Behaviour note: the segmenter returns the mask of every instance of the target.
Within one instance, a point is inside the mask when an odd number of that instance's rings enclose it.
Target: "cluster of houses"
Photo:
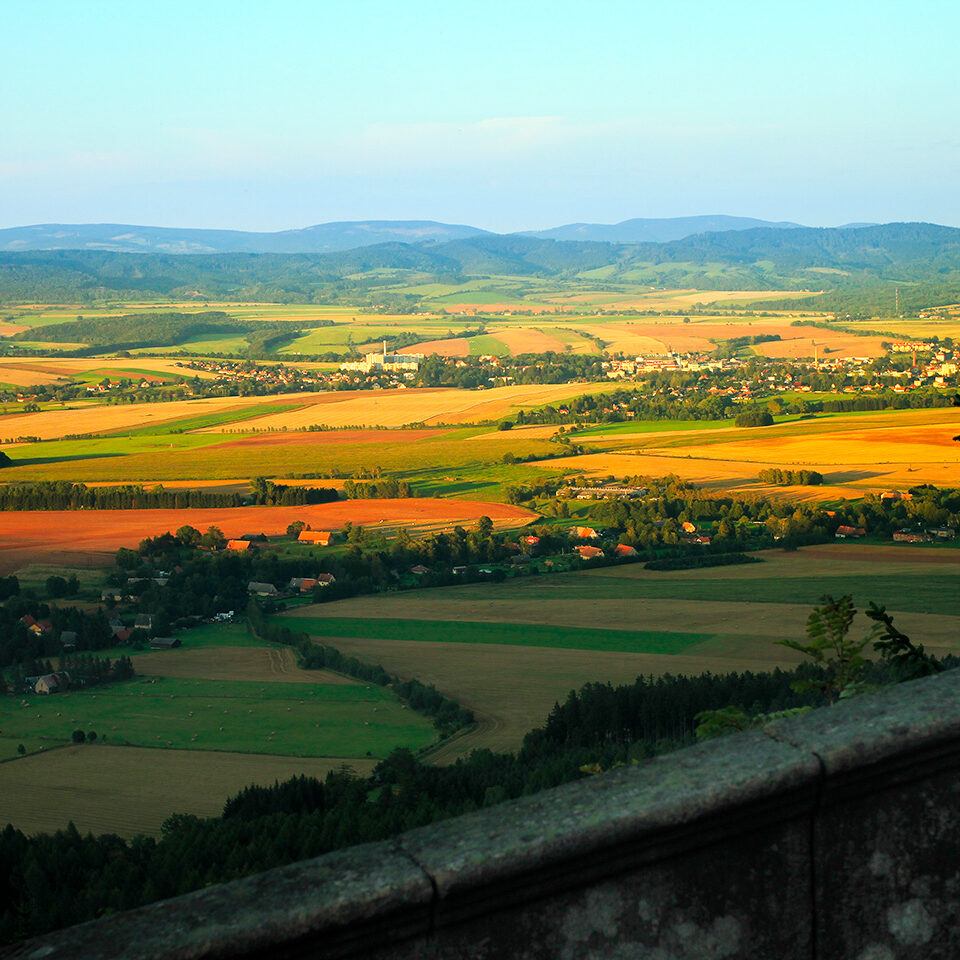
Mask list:
[[[910,543],[925,543],[950,540],[955,539],[956,533],[955,528],[944,526],[903,528],[893,532],[892,539],[897,542]],[[864,538],[867,533],[865,528],[846,525],[840,525],[835,532],[835,538],[844,540]]]
[[[586,486],[570,486],[561,488],[558,492],[558,497],[567,497],[579,500],[590,500],[611,498],[632,499],[644,496],[649,492],[649,488],[643,487],[608,484],[599,484]]]
[[[585,561],[607,556],[605,551],[594,543],[575,544],[572,551]],[[571,527],[570,534],[571,539],[591,541],[599,541],[601,537],[599,531],[592,527],[582,526]],[[637,551],[633,546],[626,544],[617,544],[612,551],[613,556],[622,559],[626,559],[637,556]]]
[[[314,577],[292,577],[284,590],[278,589],[274,584],[252,581],[248,583],[248,592],[251,596],[271,598],[278,598],[282,596],[290,596],[309,593],[316,587],[325,587],[336,582],[335,575],[328,573],[319,573]]]
[[[955,529],[948,527],[930,527],[922,529],[916,529],[904,528],[893,532],[893,540],[898,542],[913,543],[926,543],[954,539],[956,535]]]

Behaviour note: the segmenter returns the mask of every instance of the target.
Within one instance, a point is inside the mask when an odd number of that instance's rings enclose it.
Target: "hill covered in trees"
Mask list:
[[[10,300],[49,302],[154,296],[202,299],[231,298],[276,302],[342,301],[427,280],[451,282],[493,275],[574,281],[599,268],[607,268],[603,279],[590,278],[593,284],[641,283],[666,287],[687,286],[702,289],[814,290],[825,292],[815,302],[804,298],[803,305],[848,310],[891,304],[894,285],[900,287],[900,304],[908,308],[960,300],[960,229],[921,223],[899,223],[874,226],[826,229],[769,227],[698,234],[666,243],[622,243],[558,240],[524,236],[483,235],[408,243],[391,242],[324,254],[229,254],[201,255],[133,254],[82,250],[0,254],[0,297]]]

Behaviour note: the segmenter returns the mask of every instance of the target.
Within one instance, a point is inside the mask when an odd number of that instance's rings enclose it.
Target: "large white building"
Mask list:
[[[376,372],[414,372],[418,370],[420,362],[424,359],[423,355],[413,354],[387,353],[386,341],[384,341],[382,352],[367,353],[362,361],[341,362],[339,369],[343,371],[355,371],[367,373]]]

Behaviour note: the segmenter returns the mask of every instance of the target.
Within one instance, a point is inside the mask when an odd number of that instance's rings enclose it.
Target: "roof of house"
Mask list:
[[[618,544],[615,549],[615,553],[619,556],[633,556],[637,554],[636,550],[633,546],[624,544]]]
[[[303,529],[298,536],[298,540],[308,542],[323,543],[323,544],[331,542],[334,535],[332,531],[320,530],[313,530]]]
[[[576,549],[582,558],[587,559],[605,555],[602,548],[586,545],[576,547]]]
[[[244,539],[238,539],[234,540],[228,540],[225,549],[237,551],[245,551],[251,549],[251,541]]]
[[[588,539],[598,538],[599,535],[594,528],[590,527],[577,526],[577,527],[572,528],[572,536],[583,539]]]
[[[270,583],[251,582],[248,583],[248,591],[258,593],[274,594],[278,592],[276,587]]]
[[[171,648],[180,646],[181,642],[178,638],[172,637],[155,637],[150,640],[150,646],[154,648]]]

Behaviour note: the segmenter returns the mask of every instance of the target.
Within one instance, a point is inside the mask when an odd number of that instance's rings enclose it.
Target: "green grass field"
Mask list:
[[[674,654],[711,638],[709,634],[678,633],[657,631],[594,630],[525,624],[451,621],[296,617],[292,624],[316,637],[364,637],[395,640],[549,647],[558,649],[640,653]]]
[[[8,697],[0,701],[0,738],[18,743],[29,737],[31,742],[68,743],[74,729],[93,730],[109,744],[147,747],[259,753],[276,755],[342,757],[385,756],[398,745],[417,750],[436,739],[431,723],[403,706],[391,692],[375,685],[218,681],[144,677],[123,683],[49,696]]]
[[[702,575],[705,571],[692,571],[701,575],[685,579],[681,573],[667,577],[656,577],[603,575],[608,571],[603,570],[584,576],[577,573],[540,578],[536,595],[547,606],[552,599],[581,600],[587,605],[592,600],[652,599],[743,602],[748,603],[784,603],[817,605],[824,594],[840,596],[849,592],[861,607],[873,600],[894,609],[919,613],[957,615],[956,598],[960,584],[957,574],[931,574],[928,569],[918,574],[876,575],[849,575],[833,573],[826,567],[822,575],[806,577],[736,577],[729,574],[712,579]],[[496,585],[496,598],[504,602],[531,596],[527,580]]]
[[[473,432],[458,432],[444,436],[400,443],[367,442],[342,444],[271,443],[203,450],[236,438],[214,434],[188,434],[150,433],[76,441],[52,441],[16,447],[9,452],[14,462],[4,470],[4,480],[147,481],[177,480],[192,477],[223,479],[252,476],[283,477],[306,473],[351,475],[360,470],[378,466],[386,472],[414,480],[448,475],[462,468],[499,471],[503,456],[508,453],[518,457],[551,455],[556,452],[556,445],[546,440],[500,437],[478,442],[468,442]],[[192,451],[188,460],[183,459],[185,450]]]

